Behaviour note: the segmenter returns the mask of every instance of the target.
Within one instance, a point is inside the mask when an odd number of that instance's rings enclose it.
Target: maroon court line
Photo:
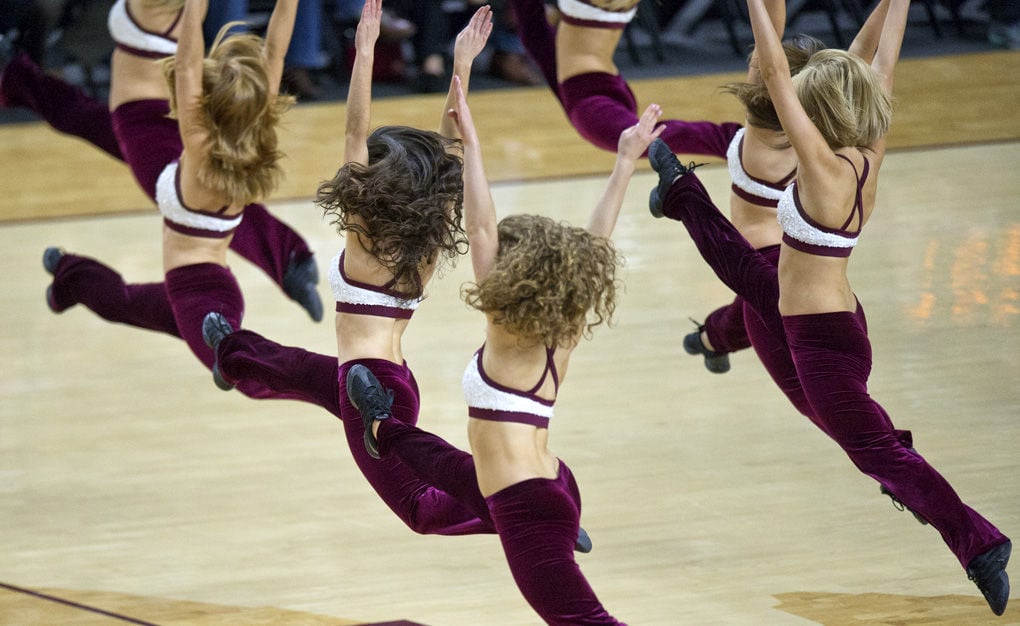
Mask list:
[[[31,590],[18,587],[0,582],[0,587],[15,592],[20,593],[38,598],[106,616],[126,622],[143,626],[158,626],[160,625],[122,615],[54,596]]]

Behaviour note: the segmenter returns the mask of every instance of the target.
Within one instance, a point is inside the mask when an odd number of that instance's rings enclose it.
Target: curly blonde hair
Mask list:
[[[292,96],[274,94],[263,54],[264,40],[256,35],[245,33],[228,35],[228,30],[242,23],[232,22],[222,27],[203,62],[202,94],[200,102],[200,123],[207,133],[204,155],[199,166],[199,179],[204,186],[228,197],[233,202],[244,204],[267,197],[278,185],[283,172],[279,162],[284,155],[278,148],[276,129],[282,115],[295,101]],[[170,88],[170,117],[176,117],[179,104],[175,94],[175,61],[173,57],[164,61],[164,74]]]
[[[316,201],[340,232],[349,231],[357,233],[362,244],[375,258],[393,273],[396,290],[415,298],[422,294],[423,286],[419,271],[422,264],[436,264],[438,271],[446,260],[452,265],[457,256],[467,251],[467,239],[461,223],[463,210],[462,158],[457,153],[462,142],[433,132],[404,126],[382,126],[368,137],[368,164],[345,163],[334,177],[318,186]]]
[[[609,239],[592,235],[586,230],[537,215],[512,215],[498,223],[498,250],[496,262],[487,276],[479,283],[469,283],[462,288],[462,297],[470,306],[491,316],[494,322],[520,338],[523,343],[539,342],[547,346],[571,346],[581,337],[590,337],[594,328],[603,323],[611,323],[616,306],[617,277],[616,270],[623,260]]]
[[[827,49],[814,53],[804,67],[793,79],[798,98],[805,111],[833,150],[843,147],[870,147],[888,132],[892,116],[892,100],[885,90],[873,68],[857,56],[842,50]]]

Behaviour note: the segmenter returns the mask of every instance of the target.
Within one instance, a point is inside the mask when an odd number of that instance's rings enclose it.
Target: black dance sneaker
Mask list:
[[[54,277],[60,261],[64,257],[64,252],[61,248],[55,247],[49,247],[45,249],[42,260],[43,266],[46,272]],[[62,307],[58,306],[53,293],[53,286],[52,283],[46,287],[45,297],[48,308],[55,313],[61,313],[68,307]]]
[[[703,324],[698,326],[697,330],[685,336],[683,343],[683,347],[686,352],[691,355],[703,355],[704,359],[704,364],[707,370],[713,373],[720,374],[730,371],[730,363],[728,354],[713,351],[707,348],[701,338],[701,334],[704,328]]]
[[[323,318],[323,305],[316,287],[319,280],[319,276],[314,254],[299,263],[295,261],[293,253],[283,276],[283,288],[288,297],[297,302],[305,309],[313,320],[319,323]]]
[[[376,459],[380,458],[378,442],[372,431],[374,421],[387,419],[391,417],[390,411],[393,401],[393,392],[384,388],[372,372],[365,366],[357,364],[350,368],[346,377],[347,394],[355,408],[359,411],[362,417],[364,429],[364,441],[366,449],[371,457]]]
[[[692,162],[687,166],[682,165],[662,138],[656,138],[650,145],[648,149],[648,159],[651,166],[659,175],[659,185],[651,190],[649,202],[649,208],[652,215],[658,219],[664,216],[662,208],[663,200],[677,178],[681,177],[703,164],[696,164]]]
[[[982,593],[992,610],[997,616],[1001,616],[1004,612],[1008,602],[1010,589],[1008,576],[1005,570],[1011,553],[1011,541],[1006,542],[987,551],[971,560],[967,568],[968,578],[974,582]]]
[[[42,260],[45,271],[51,275],[55,275],[59,261],[64,257],[64,252],[61,248],[55,247],[49,247],[45,249]]]
[[[593,545],[590,537],[583,527],[579,527],[578,537],[575,543],[575,551],[582,553],[589,553],[593,550]]]
[[[202,329],[202,337],[207,346],[217,354],[219,345],[227,335],[232,334],[234,330],[222,314],[215,312],[210,312],[203,318]],[[218,388],[225,391],[233,389],[234,385],[227,381],[221,374],[218,363],[218,353],[216,359],[212,368],[213,379]]]
[[[880,485],[880,493],[890,498],[895,508],[900,511],[908,510],[921,525],[928,525],[928,521],[922,516],[905,505],[884,485]]]

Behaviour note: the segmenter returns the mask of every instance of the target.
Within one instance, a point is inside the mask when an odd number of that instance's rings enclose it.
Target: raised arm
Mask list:
[[[204,142],[206,132],[200,122],[200,107],[202,92],[203,63],[205,55],[205,47],[202,26],[207,10],[207,0],[187,0],[182,14],[180,34],[174,61],[174,81],[178,123],[181,138],[185,148],[197,151]]]
[[[477,10],[469,22],[456,37],[454,49],[453,75],[459,78],[461,87],[464,93],[468,93],[470,76],[473,62],[478,55],[484,48],[492,30],[492,10],[487,4]],[[452,79],[445,103],[439,127],[439,133],[448,137],[457,137],[457,132],[456,124],[448,112],[455,108],[457,97]]]
[[[449,113],[463,142],[464,148],[464,161],[463,168],[464,188],[463,213],[465,230],[468,238],[472,265],[476,282],[481,282],[487,275],[494,264],[498,251],[498,239],[496,213],[484,168],[479,140],[459,77],[454,75],[451,90],[455,98],[454,106]]]
[[[382,9],[380,0],[365,0],[355,37],[355,56],[347,99],[344,159],[345,163],[354,162],[367,164],[368,159],[367,139],[370,131],[371,111],[371,95],[375,45],[379,35]]]
[[[881,36],[875,56],[871,63],[872,68],[882,77],[884,87],[890,96],[893,91],[894,73],[900,54],[909,8],[909,0],[889,0],[890,4],[881,32]]]
[[[269,20],[266,32],[264,54],[266,61],[271,90],[274,95],[278,92],[284,68],[284,59],[291,41],[296,15],[298,0],[277,0]]]
[[[849,52],[861,58],[870,64],[873,59],[878,46],[889,6],[889,0],[880,0],[868,17],[848,49]]]
[[[764,0],[765,9],[769,16],[774,30],[781,42],[785,31],[786,19],[786,0]],[[757,56],[757,48],[755,48],[750,55],[747,82],[754,83],[758,81]]]
[[[648,147],[665,129],[665,125],[657,125],[662,112],[658,104],[651,104],[645,109],[637,124],[623,131],[620,136],[618,143],[617,157],[605,191],[590,216],[586,229],[593,235],[606,238],[610,237],[615,227],[628,185],[635,170],[637,162]]]
[[[804,110],[797,96],[790,72],[790,68],[779,38],[773,27],[762,0],[747,0],[761,79],[766,86],[782,126],[797,154],[802,167],[813,167],[822,163],[831,164],[836,158],[823,137]]]

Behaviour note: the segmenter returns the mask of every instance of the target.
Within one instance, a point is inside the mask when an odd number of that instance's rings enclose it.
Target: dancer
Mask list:
[[[351,366],[348,361],[371,363],[390,385],[403,391],[399,399],[402,418],[411,424],[417,423],[419,395],[413,373],[404,358],[400,340],[428,284],[442,263],[450,262],[466,250],[467,241],[461,223],[463,187],[460,148],[455,125],[444,112],[452,106],[454,95],[448,96],[438,133],[404,127],[383,126],[370,133],[373,55],[383,13],[380,0],[369,0],[363,7],[355,38],[356,53],[347,105],[345,163],[333,179],[321,185],[317,201],[345,235],[345,250],[330,263],[330,280],[337,302],[336,326],[339,358],[277,344],[249,329],[238,329],[215,310],[206,315],[203,332],[218,358],[215,373],[220,386],[260,385],[269,397],[297,399],[318,405],[341,419],[354,461],[379,497],[411,530],[423,534],[456,535],[496,532],[476,486],[473,492],[482,505],[470,507],[471,495],[452,496],[421,475],[419,469],[394,457],[376,461],[365,449],[363,423],[339,382]],[[492,28],[490,7],[480,7],[454,41],[454,73],[466,88],[474,60],[485,46]],[[421,467],[434,467],[433,459],[422,457]],[[461,459],[470,462],[470,455],[461,452]]]
[[[546,5],[542,0],[510,0],[518,25],[518,32],[530,57],[535,61],[571,123],[581,136],[597,147],[614,151],[620,133],[638,120],[638,108],[636,98],[614,62],[614,55],[624,30],[636,13],[638,0],[624,2],[563,0],[559,4],[558,26],[552,26],[547,18]],[[745,331],[741,302],[737,301],[712,313],[698,329],[685,337],[683,344],[687,353],[703,355],[706,368],[713,373],[726,373],[730,368],[728,354],[751,346]],[[738,143],[742,124],[666,119],[662,140],[675,152],[725,159]],[[761,224],[775,221],[773,213],[762,218],[763,211],[751,209],[739,213],[738,225],[746,224],[750,230],[762,229]],[[776,26],[781,27],[785,21],[785,0],[770,0]],[[748,123],[752,124],[763,117],[748,112]],[[777,232],[774,239],[765,237],[766,245],[778,244]],[[790,60],[793,67],[801,63],[807,54],[800,52],[800,61]],[[790,45],[791,54],[798,55],[798,45]],[[761,132],[782,130],[766,126]],[[793,166],[775,178],[788,174]],[[759,102],[756,107],[767,105]]]
[[[547,447],[552,409],[573,349],[599,325],[610,320],[615,309],[618,255],[609,238],[617,220],[628,181],[650,141],[663,133],[658,105],[649,105],[637,124],[621,133],[617,160],[606,190],[591,216],[587,229],[572,227],[543,216],[514,214],[498,222],[484,171],[478,138],[463,91],[459,90],[454,115],[464,143],[465,222],[476,281],[464,290],[466,302],[486,315],[486,340],[468,365],[463,382],[470,417],[468,427],[473,463],[453,453],[437,453],[435,444],[420,448],[421,432],[404,419],[407,386],[390,373],[395,365],[385,358],[350,361],[340,368],[346,376],[347,396],[364,418],[366,449],[385,459],[391,455],[416,457],[426,453],[450,473],[443,482],[482,497],[500,538],[514,579],[529,605],[549,624],[618,624],[596,597],[572,555],[579,532],[580,495],[571,471]]]
[[[615,141],[621,129],[636,120],[637,101],[613,60],[622,32],[636,11],[637,1],[624,2],[563,0],[559,4],[560,24],[553,28],[546,19],[545,4],[539,0],[512,0],[522,40],[580,135],[598,147],[615,150]],[[767,94],[756,75],[755,59],[751,53],[747,85],[728,85],[723,89],[738,96],[745,108],[745,124],[667,119],[663,141],[676,153],[711,156],[727,160],[732,177],[731,218],[744,237],[777,263],[781,232],[776,221],[775,208],[779,192],[794,178],[797,157],[786,140]],[[747,332],[746,310],[740,298],[710,313],[695,331],[684,336],[683,347],[688,354],[703,356],[705,367],[714,374],[730,371],[729,354],[754,345]],[[812,52],[825,47],[820,40],[798,34],[783,44],[792,72],[796,74]],[[876,40],[888,2],[879,2],[850,48],[860,55],[870,54],[868,43]],[[785,0],[767,0],[766,7],[775,30],[782,37],[786,19]],[[770,347],[756,349],[759,357],[768,358]]]
[[[848,258],[874,207],[878,176],[885,154],[885,137],[891,117],[890,96],[910,0],[891,0],[871,64],[848,52],[829,50],[816,53],[794,80],[761,0],[748,0],[762,78],[799,160],[797,182],[785,190],[778,206],[784,232],[778,269],[761,256],[715,208],[699,180],[660,141],[651,146],[648,157],[661,178],[649,201],[653,211],[683,222],[699,250],[720,278],[756,310],[772,333],[784,337],[814,423],[840,446],[859,470],[872,477],[916,515],[936,528],[996,614],[1001,616],[1008,601],[1009,583],[1006,569],[1012,542],[978,513],[963,503],[947,481],[913,449],[911,432],[895,429],[887,413],[866,391],[872,356],[863,310],[847,279]]]
[[[638,123],[639,111],[635,97],[612,59],[625,27],[634,17],[638,0],[560,0],[558,26],[549,25],[544,0],[509,0],[518,25],[518,33],[528,54],[535,62],[574,127],[581,136],[599,148],[616,152],[620,133]],[[661,138],[678,152],[724,157],[731,138],[742,125],[735,123],[694,122],[667,118],[661,122],[666,128]]]
[[[111,9],[109,22],[111,34],[117,43],[112,69],[110,106],[91,97],[81,89],[45,72],[25,54],[17,54],[0,74],[0,107],[27,107],[60,132],[82,138],[116,159],[127,162],[143,191],[155,201],[156,181],[164,166],[179,155],[183,147],[176,122],[168,117],[169,95],[157,60],[175,54],[183,0],[136,4],[120,0]],[[322,319],[322,303],[316,288],[318,273],[313,254],[303,239],[287,225],[268,212],[263,204],[254,203],[246,207],[245,216],[230,243],[230,248],[259,267],[316,321]],[[89,270],[101,276],[116,276],[115,272],[91,260]],[[99,305],[105,311],[111,311],[108,301]]]
[[[139,287],[138,291],[154,300],[139,302],[135,290],[125,290],[122,281],[109,269],[51,248],[44,257],[44,264],[55,276],[47,296],[54,311],[63,310],[87,293],[115,296],[115,304],[131,306],[117,320],[181,336],[201,361],[212,368],[215,358],[202,339],[202,318],[211,308],[221,311],[231,320],[239,321],[243,312],[243,298],[225,260],[232,232],[240,222],[245,205],[270,193],[281,174],[274,126],[293,99],[277,93],[285,55],[298,0],[280,0],[274,8],[265,40],[250,34],[226,35],[230,25],[223,28],[206,58],[201,26],[207,4],[202,0],[189,1],[179,17],[181,34],[175,57],[166,60],[163,90],[170,84],[170,112],[176,119],[184,148],[175,160],[160,164],[143,156],[128,161],[147,164],[134,170],[147,176],[162,167],[155,183],[155,195],[164,217],[163,248],[165,292],[160,300],[158,284]],[[124,151],[142,154],[144,138],[163,133],[162,116],[145,96],[162,94],[146,67],[133,68],[142,60],[114,52],[114,74],[134,80],[118,81],[110,96]],[[163,303],[168,300],[175,324],[171,327]],[[154,151],[159,158],[171,156],[166,152]],[[111,305],[100,299],[96,309]],[[108,279],[97,285],[88,278]],[[167,14],[175,24],[178,16]]]

